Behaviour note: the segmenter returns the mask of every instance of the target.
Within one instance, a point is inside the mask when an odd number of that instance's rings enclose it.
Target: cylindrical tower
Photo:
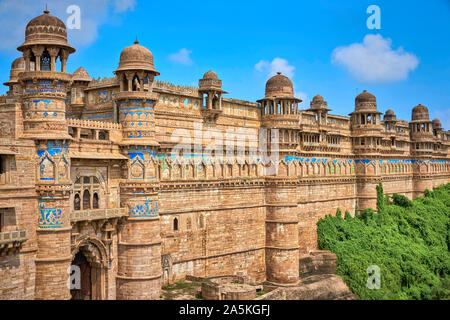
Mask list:
[[[23,89],[23,109],[24,137],[36,139],[70,139],[66,122],[66,92],[72,77],[71,74],[66,73],[66,65],[69,54],[75,51],[67,42],[67,32],[64,23],[57,18],[49,14],[49,11],[44,11],[44,14],[33,19],[27,24],[25,42],[17,49],[23,53],[25,64],[25,71],[19,75],[19,81]],[[59,73],[57,70],[58,58],[61,65]],[[33,62],[35,67],[35,71],[31,71]]]
[[[66,121],[66,91],[72,76],[66,72],[66,62],[69,55],[75,51],[67,42],[67,32],[64,23],[44,10],[44,14],[32,19],[26,27],[25,42],[17,49],[23,53],[24,63],[24,71],[17,76],[22,88],[23,132],[22,137],[35,140],[37,164],[36,171],[36,185],[39,207],[37,233],[38,251],[36,261],[36,278],[35,295],[36,299],[70,299],[70,288],[68,284],[71,258],[70,249],[70,234],[71,230],[69,197],[71,185],[69,176],[70,160],[68,156],[67,147],[68,142],[71,138],[68,134],[68,129]],[[56,70],[57,58],[61,60],[61,71]]]
[[[262,126],[269,129],[268,136],[270,137],[274,130],[279,130],[279,152],[280,156],[286,156],[293,155],[298,146],[298,140],[294,137],[298,136],[300,131],[298,123],[301,116],[299,105],[302,101],[294,96],[294,90],[292,81],[286,76],[279,72],[266,82],[265,91],[265,97],[257,101],[260,105],[262,117]]]
[[[266,249],[265,253],[267,281],[280,285],[293,285],[297,283],[299,279],[299,241],[297,204],[290,199],[295,199],[295,187],[279,186],[267,187],[266,196]]]
[[[435,137],[433,133],[433,123],[429,119],[429,112],[427,107],[420,104],[412,108],[412,118],[410,124],[411,148],[411,153],[415,159],[415,163],[413,167],[413,196],[421,195],[427,189],[431,190],[433,185],[432,180],[432,175],[429,168],[426,163],[433,156],[434,150]]]
[[[129,157],[128,165],[126,169],[126,181],[121,184],[121,203],[129,208],[129,218],[122,230],[119,245],[117,285],[117,299],[159,299],[160,294],[162,269],[161,264],[161,247],[160,224],[158,212],[158,183],[154,161],[158,145],[155,135],[154,107],[158,96],[152,92],[154,77],[160,74],[154,69],[152,53],[136,41],[133,45],[124,49],[121,54],[119,66],[115,72],[120,82],[120,92],[114,96],[119,110],[119,121],[122,125],[123,129],[122,149]]]
[[[356,156],[355,163],[356,186],[357,204],[360,209],[371,208],[375,208],[376,202],[376,186],[379,182],[375,170],[374,162],[381,157],[382,143],[383,136],[381,122],[381,113],[377,109],[377,104],[376,97],[365,90],[355,98],[355,111],[350,114],[352,149]]]

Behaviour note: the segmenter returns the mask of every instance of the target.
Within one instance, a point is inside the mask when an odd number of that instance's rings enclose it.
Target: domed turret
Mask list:
[[[115,72],[122,71],[145,71],[149,72],[154,73],[155,76],[159,75],[160,73],[156,71],[154,67],[153,56],[150,50],[140,45],[138,41],[135,41],[133,45],[127,47],[121,52],[119,66]]]
[[[324,100],[324,99],[321,95],[318,95],[314,96],[312,101],[315,102],[323,102]]]
[[[265,92],[265,97],[281,97],[285,96],[289,97],[293,97],[294,93],[292,81],[287,77],[281,74],[281,72],[277,72],[277,74],[269,79],[266,83]]]
[[[119,122],[123,127],[123,140],[121,144],[128,147],[132,145],[145,146],[158,146],[155,135],[155,128],[154,109],[155,103],[158,99],[158,94],[153,92],[153,87],[154,77],[160,74],[154,67],[153,54],[136,40],[133,45],[129,46],[122,50],[118,67],[114,72],[119,80],[120,87],[119,92],[115,94],[114,99],[119,108]]]
[[[376,111],[377,109],[377,104],[376,97],[372,94],[364,90],[363,92],[358,95],[355,99],[355,111],[361,111],[365,110],[372,111]]]
[[[257,101],[261,106],[263,115],[267,114],[276,115],[281,114],[285,115],[290,114],[295,115],[299,114],[299,108],[298,104],[303,101],[294,97],[294,93],[292,81],[286,76],[281,74],[281,72],[277,72],[276,76],[272,76],[266,83],[265,90],[265,98]]]
[[[410,126],[411,140],[417,142],[416,147],[413,151],[419,153],[428,152],[429,146],[433,138],[434,124],[429,119],[429,112],[427,107],[421,104],[419,104],[412,109],[412,121],[410,122]]]
[[[19,94],[19,88],[18,84],[19,74],[25,71],[25,61],[23,57],[19,57],[13,61],[10,71],[10,76],[9,81],[5,82],[4,85],[9,87],[10,91],[9,89],[8,95],[14,95]],[[33,66],[33,71],[34,69],[34,64]]]
[[[13,61],[10,71],[10,77],[9,81],[4,83],[5,86],[10,86],[14,84],[18,83],[18,76],[20,73],[25,71],[25,61],[23,57],[19,57]]]
[[[214,71],[210,70],[204,74],[202,79],[199,79],[199,92],[202,96],[205,104],[201,110],[204,116],[210,121],[214,121],[217,117],[222,111],[222,94],[226,94],[227,92],[222,90],[222,82]]]
[[[428,109],[427,107],[420,104],[419,104],[412,109],[412,121],[429,121],[429,114]]]
[[[432,120],[432,124],[433,128],[437,129],[441,129],[442,127],[441,123],[439,119],[436,118]]]
[[[331,109],[328,109],[327,104],[327,103],[321,95],[315,95],[310,103],[310,109],[306,110],[309,111],[318,111],[320,110],[325,112],[331,111]]]
[[[218,77],[218,76],[214,71],[210,70],[204,74],[202,79],[199,80],[199,87],[200,91],[207,91],[209,90],[222,91],[222,82]],[[224,90],[223,93],[225,93]]]
[[[218,79],[218,77],[216,73],[213,71],[211,70],[207,72],[203,75],[203,79]]]
[[[22,52],[25,60],[25,71],[31,71],[30,64],[34,62],[36,71],[56,71],[55,66],[57,59],[60,58],[61,64],[61,72],[66,72],[66,63],[69,55],[76,51],[67,43],[67,32],[66,27],[60,19],[49,14],[47,10],[43,14],[31,20],[26,27],[25,38],[25,42],[16,49]]]
[[[66,49],[71,53],[75,52],[75,49],[70,46],[67,42],[67,32],[65,24],[58,18],[49,14],[50,12],[46,10],[43,15],[41,15],[31,20],[26,26],[25,41],[18,49],[19,51],[23,51],[33,45],[57,45],[58,47],[62,47]]]
[[[67,28],[61,20],[53,16],[46,10],[43,14],[31,20],[26,26],[24,43],[17,49],[23,53],[23,65],[21,60],[17,61],[15,66],[24,65],[24,70],[18,71],[18,81],[22,88],[22,106],[24,110],[23,127],[23,137],[35,139],[53,139],[62,140],[71,139],[68,133],[66,118],[66,95],[70,87],[72,75],[66,72],[66,66],[69,55],[75,51],[67,42]],[[56,69],[58,60],[60,63],[60,70]],[[33,112],[25,112],[30,109],[33,104]]]
[[[385,112],[384,119],[385,123],[387,121],[397,121],[396,116],[393,110],[389,109]]]

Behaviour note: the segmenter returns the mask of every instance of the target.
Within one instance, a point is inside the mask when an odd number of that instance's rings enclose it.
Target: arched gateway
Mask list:
[[[77,288],[70,290],[72,300],[101,300],[106,298],[106,277],[108,268],[107,261],[107,250],[103,243],[98,239],[91,237],[86,237],[78,242],[72,252],[72,266],[78,266],[80,271],[79,275],[80,279],[76,279],[80,285],[79,289]]]

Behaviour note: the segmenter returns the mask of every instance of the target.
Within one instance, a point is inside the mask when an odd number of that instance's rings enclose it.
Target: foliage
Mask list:
[[[377,190],[377,212],[371,209],[366,209],[352,217],[346,212],[344,220],[339,216],[328,215],[317,223],[319,249],[334,251],[338,258],[337,273],[341,276],[355,295],[362,299],[450,299],[450,183],[427,192],[425,197],[419,197],[412,201],[401,195],[393,195],[391,204],[388,196],[384,198],[381,184]],[[381,271],[381,289],[369,289],[366,285],[369,275],[366,270],[370,265],[378,265]]]
[[[397,194],[393,194],[393,203],[396,205],[406,208],[412,207],[412,202],[406,197],[402,195]]]

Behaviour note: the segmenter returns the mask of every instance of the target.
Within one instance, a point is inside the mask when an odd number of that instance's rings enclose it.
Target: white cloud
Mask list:
[[[342,66],[354,77],[360,82],[373,83],[382,83],[393,82],[407,79],[409,72],[417,68],[419,61],[417,57],[412,53],[405,52],[401,46],[395,50],[391,48],[391,39],[385,38],[378,34],[374,35],[369,34],[365,36],[362,43],[354,43],[347,46],[337,47],[332,53],[332,63],[338,65]]]
[[[16,52],[16,48],[24,41],[26,24],[33,18],[41,14],[47,3],[50,14],[60,18],[67,26],[67,20],[71,14],[66,12],[67,8],[71,5],[76,5],[80,7],[81,13],[81,27],[79,30],[75,29],[68,29],[68,33],[69,43],[76,48],[88,45],[92,43],[97,39],[99,26],[107,22],[108,18],[108,12],[110,8],[116,13],[119,14],[129,10],[133,10],[136,4],[135,0],[44,0],[35,1],[23,0],[0,0],[0,18],[3,30],[7,30],[7,32],[0,33],[0,51]]]
[[[190,56],[190,54],[193,52],[190,50],[185,49],[187,48],[182,48],[177,52],[170,55],[169,54],[169,59],[170,61],[184,65],[191,65],[193,62]]]
[[[270,62],[265,60],[260,60],[254,67],[256,71],[266,73],[270,76],[272,76],[279,72],[280,72],[291,79],[294,75],[294,71],[295,67],[289,64],[287,60],[277,57]]]

